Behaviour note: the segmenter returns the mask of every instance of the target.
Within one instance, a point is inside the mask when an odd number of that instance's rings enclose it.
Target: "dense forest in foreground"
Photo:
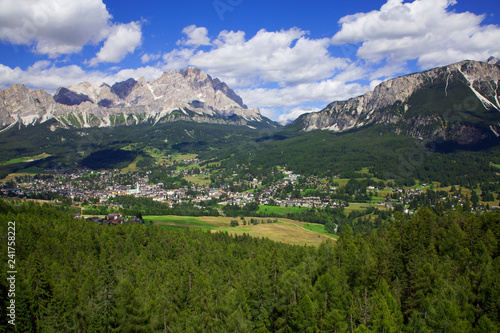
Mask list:
[[[353,234],[349,226],[344,229],[338,242],[323,243],[319,248],[292,246],[249,237],[189,230],[167,230],[159,227],[138,225],[100,226],[94,223],[75,219],[69,214],[51,206],[27,205],[14,207],[0,200],[1,236],[6,239],[8,221],[16,221],[16,327],[18,332],[287,332],[495,332],[500,328],[500,247],[500,211],[478,214],[456,211],[436,212],[427,207],[411,217],[396,215],[395,221],[368,234]],[[1,296],[0,330],[10,330],[6,313],[7,291],[7,242],[3,241],[0,259],[2,264],[0,290]]]

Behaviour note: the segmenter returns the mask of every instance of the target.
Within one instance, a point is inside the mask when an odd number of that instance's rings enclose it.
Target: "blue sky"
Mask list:
[[[500,5],[498,1],[484,0],[343,1],[179,0],[145,0],[141,1],[119,0],[0,0],[0,88],[19,83],[53,92],[60,86],[68,86],[85,81],[111,84],[131,77],[152,80],[160,76],[163,71],[194,66],[224,81],[240,95],[250,108],[259,107],[264,115],[282,122],[290,121],[302,113],[320,110],[332,101],[345,99],[365,93],[381,81],[398,76],[466,59],[485,60],[490,56],[500,57]]]

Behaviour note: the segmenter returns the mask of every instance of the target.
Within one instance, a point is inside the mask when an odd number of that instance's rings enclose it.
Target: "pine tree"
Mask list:
[[[114,294],[116,298],[116,309],[115,307],[116,321],[114,331],[117,332],[145,332],[149,331],[148,327],[149,321],[149,317],[144,310],[143,305],[139,300],[139,296],[140,292],[134,288],[132,284],[126,279],[124,279],[118,284]]]
[[[33,256],[32,268],[28,279],[31,291],[29,296],[30,310],[34,317],[35,321],[35,331],[39,332],[43,330],[43,320],[47,312],[48,306],[52,298],[50,285],[46,277],[47,270],[44,269],[40,251],[36,251]]]
[[[396,301],[390,292],[389,287],[385,279],[382,279],[378,286],[373,299],[374,307],[370,326],[380,332],[384,332],[388,333],[393,332],[401,332],[403,325],[403,317],[401,313],[400,308]]]

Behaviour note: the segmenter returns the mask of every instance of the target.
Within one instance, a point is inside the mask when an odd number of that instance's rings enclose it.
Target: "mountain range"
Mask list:
[[[14,85],[0,92],[0,178],[16,172],[39,173],[48,170],[63,170],[85,166],[93,168],[121,168],[140,158],[150,162],[155,159],[151,152],[156,151],[162,154],[187,153],[197,154],[200,159],[214,163],[242,165],[250,163],[262,168],[284,165],[298,173],[322,172],[349,173],[368,168],[376,178],[397,180],[401,184],[412,184],[416,179],[471,186],[480,182],[496,181],[496,166],[500,164],[500,67],[496,58],[490,58],[487,62],[465,61],[381,82],[373,91],[346,101],[335,101],[321,111],[302,115],[285,128],[261,115],[258,109],[249,110],[240,98],[224,83],[195,68],[169,72],[152,81],[130,79],[110,85],[85,83],[60,89],[53,95],[41,90],[32,90],[22,85]],[[28,163],[18,162],[35,156],[46,156]]]
[[[13,85],[0,92],[0,130],[22,125],[27,126],[45,122],[50,119],[57,119],[58,126],[68,128],[106,127],[118,125],[133,125],[141,123],[155,123],[178,120],[191,120],[196,122],[244,125],[260,125],[275,126],[276,124],[261,115],[258,109],[248,109],[239,96],[223,82],[216,78],[212,79],[209,75],[196,68],[187,68],[179,71],[175,70],[165,73],[155,80],[148,82],[143,78],[136,80],[132,78],[125,81],[116,83],[111,86],[105,84],[97,85],[86,82],[73,86],[59,88],[53,96],[41,89],[32,90],[24,85]]]
[[[49,128],[80,128],[111,127],[122,125],[154,124],[183,120],[201,123],[242,125],[250,128],[263,127],[280,129],[278,124],[261,115],[258,109],[249,109],[238,95],[224,83],[196,68],[173,70],[152,81],[130,79],[110,85],[105,84],[97,85],[86,82],[66,88],[61,86],[53,96],[42,90],[32,90],[24,85],[13,85],[0,92],[0,132],[12,128],[39,124],[52,120]],[[319,112],[304,114],[287,127],[300,133],[315,130],[326,130],[334,132],[345,132],[377,124],[385,124],[392,132],[424,140],[452,141],[462,145],[478,144],[484,141],[500,140],[500,60],[491,56],[486,62],[464,60],[457,63],[391,79],[381,83],[368,93],[345,101],[335,101]]]
[[[347,100],[333,102],[319,112],[305,114],[296,119],[291,126],[303,131],[324,130],[343,132],[376,124],[385,124],[390,126],[395,133],[407,135],[420,139],[454,141],[460,144],[472,144],[487,139],[498,138],[500,134],[500,74],[499,59],[491,58],[487,62],[465,61],[454,64],[396,78],[381,83],[372,91],[364,95]]]

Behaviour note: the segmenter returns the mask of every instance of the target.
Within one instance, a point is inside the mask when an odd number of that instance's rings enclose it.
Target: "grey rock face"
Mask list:
[[[180,71],[173,70],[150,82],[142,78],[136,80],[132,78],[122,82],[118,82],[110,86],[106,84],[97,85],[86,82],[66,88],[60,88],[53,97],[42,90],[33,91],[22,85],[14,85],[0,92],[0,131],[16,124],[29,125],[56,118],[62,126],[88,127],[97,126],[111,126],[119,124],[133,124],[147,121],[152,122],[175,120],[171,112],[180,111],[184,118],[196,121],[211,121],[210,116],[228,117],[234,115],[241,116],[243,125],[246,121],[264,121],[258,109],[250,110],[243,103],[242,99],[224,83],[211,77],[197,68],[187,68]],[[188,110],[199,116],[188,115]]]
[[[293,124],[306,131],[319,129],[340,132],[373,124],[383,123],[396,125],[396,131],[416,137],[431,139],[442,136],[454,137],[450,129],[457,124],[451,124],[450,119],[454,119],[454,112],[461,112],[470,104],[479,107],[471,111],[481,110],[488,112],[487,117],[498,125],[500,121],[500,103],[499,99],[500,67],[485,62],[463,61],[451,65],[400,77],[380,83],[374,90],[363,95],[346,101],[333,102],[321,111],[302,115]],[[466,133],[462,126],[471,126],[469,119],[464,119],[461,129],[461,133]],[[456,92],[461,91],[463,96]]]
[[[488,58],[487,63],[489,64],[500,65],[500,59],[492,56],[493,57]]]
[[[67,89],[67,88],[62,87],[60,88],[59,88],[54,96],[54,100],[58,103],[67,105],[72,106],[74,105],[78,105],[86,101],[91,101],[87,96],[83,94],[79,94],[73,91]]]

